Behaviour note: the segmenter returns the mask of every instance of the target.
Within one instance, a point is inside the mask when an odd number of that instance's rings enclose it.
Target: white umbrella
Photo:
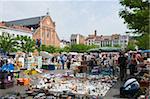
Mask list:
[[[44,58],[52,58],[54,56],[52,55],[47,52],[42,51],[41,53],[40,51],[40,55]]]

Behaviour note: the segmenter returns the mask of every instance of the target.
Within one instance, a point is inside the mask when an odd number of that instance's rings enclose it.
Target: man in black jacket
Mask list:
[[[120,68],[120,80],[123,81],[125,79],[126,73],[127,62],[127,58],[125,57],[124,53],[120,53],[120,55],[118,59],[118,63]]]

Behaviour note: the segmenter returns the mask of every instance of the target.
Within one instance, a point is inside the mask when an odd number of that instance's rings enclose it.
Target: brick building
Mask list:
[[[5,22],[7,26],[20,26],[29,28],[33,33],[33,39],[38,40],[36,39],[41,39],[42,43],[42,44],[47,45],[51,45],[56,47],[60,47],[60,41],[56,31],[55,28],[56,24],[55,26],[55,23],[48,14],[44,16],[30,18],[22,19],[18,20],[10,21]]]

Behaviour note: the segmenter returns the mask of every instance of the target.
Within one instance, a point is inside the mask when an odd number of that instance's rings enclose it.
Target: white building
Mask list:
[[[86,45],[92,45],[96,43],[98,44],[100,42],[95,42],[95,37],[88,37],[85,41]]]
[[[94,45],[99,45],[99,42],[96,42],[102,37],[98,36],[97,35],[96,29],[94,32],[94,35],[88,35],[88,36],[85,40],[85,44],[87,45],[91,45],[96,44]]]
[[[34,34],[32,32],[19,29],[16,29],[8,27],[0,26],[0,35],[2,35],[2,33],[8,33],[10,35],[15,37],[20,36],[26,36],[32,38],[32,34]]]
[[[120,48],[125,49],[127,45],[129,40],[129,36],[127,35],[114,34],[109,36],[102,36],[104,35],[98,36],[96,35],[96,31],[94,34],[95,35],[89,35],[86,39],[85,41],[86,45],[92,45],[92,44],[96,45],[100,47],[122,47]]]
[[[65,40],[61,40],[60,44],[60,48],[65,48],[65,47],[70,45],[70,42]]]
[[[120,35],[120,39],[119,37],[120,41],[120,44],[119,44],[123,50],[124,49],[127,47],[129,40],[129,36],[127,35]]]
[[[85,40],[83,35],[79,34],[72,34],[70,40],[72,45],[73,44],[84,44],[84,40]]]

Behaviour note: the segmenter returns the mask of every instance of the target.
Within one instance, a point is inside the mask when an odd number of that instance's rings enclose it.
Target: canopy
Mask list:
[[[121,48],[113,47],[103,47],[98,49],[102,52],[120,52],[121,50]]]
[[[142,50],[143,53],[150,53],[150,50]]]
[[[88,52],[100,52],[99,48],[96,48],[88,50]]]
[[[2,71],[13,71],[14,69],[14,68],[13,64],[4,64],[2,67]]]
[[[78,55],[78,53],[76,52],[69,52],[69,54],[74,55]]]
[[[48,52],[41,51],[40,53],[40,57],[41,56],[44,58],[52,58],[53,56],[53,55],[48,53]]]

